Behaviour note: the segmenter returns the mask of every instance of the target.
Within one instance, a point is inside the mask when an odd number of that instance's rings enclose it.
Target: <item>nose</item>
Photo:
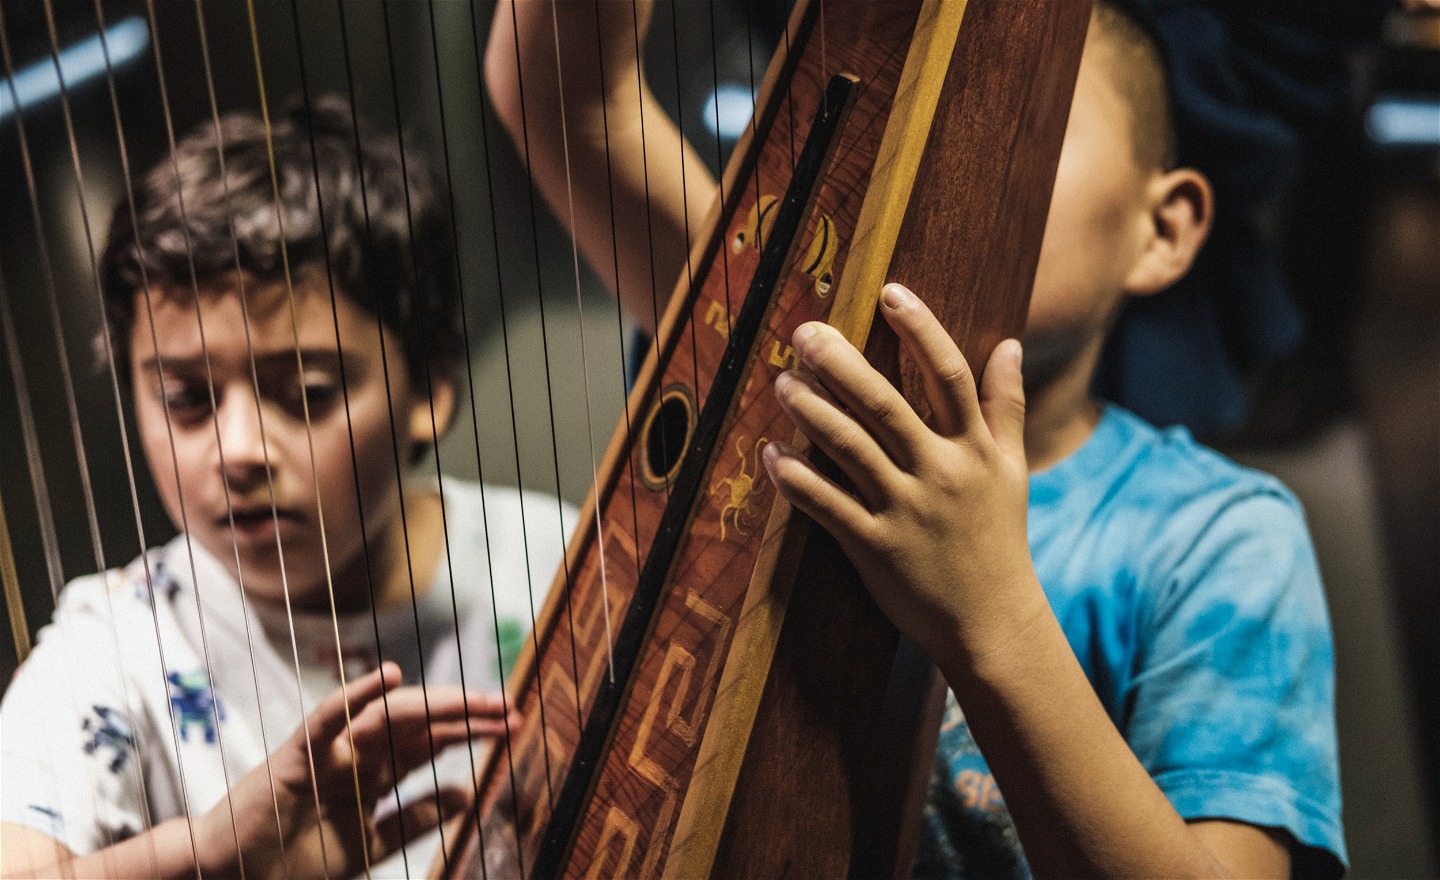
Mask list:
[[[215,417],[219,446],[219,454],[225,478],[232,488],[243,490],[251,488],[265,477],[268,464],[268,453],[261,413],[253,389],[247,387],[225,388],[222,399],[217,400]]]

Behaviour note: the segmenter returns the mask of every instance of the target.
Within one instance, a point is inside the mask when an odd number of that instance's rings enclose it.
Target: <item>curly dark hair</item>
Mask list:
[[[122,375],[129,379],[129,344],[138,293],[143,287],[185,287],[226,278],[240,271],[265,282],[283,279],[282,238],[292,277],[328,265],[339,292],[377,317],[400,338],[411,378],[421,385],[427,367],[447,375],[461,349],[454,247],[441,197],[427,164],[407,145],[403,160],[398,139],[357,122],[345,100],[332,96],[295,108],[271,126],[269,147],[263,120],[252,113],[230,113],[220,119],[218,137],[214,122],[202,123],[176,145],[175,154],[157,163],[136,185],[134,214],[124,200],[116,209],[99,266],[113,353]],[[278,218],[270,164],[272,148],[284,223]]]

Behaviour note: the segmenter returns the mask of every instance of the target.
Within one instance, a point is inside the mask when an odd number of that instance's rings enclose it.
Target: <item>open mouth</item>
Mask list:
[[[272,508],[268,505],[234,506],[227,514],[222,514],[217,521],[217,525],[222,528],[233,527],[236,532],[249,535],[266,532],[275,527],[283,528],[301,524],[304,518],[297,510],[281,507]]]

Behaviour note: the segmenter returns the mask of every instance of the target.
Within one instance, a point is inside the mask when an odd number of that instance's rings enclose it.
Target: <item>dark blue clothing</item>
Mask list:
[[[1111,336],[1095,390],[1159,425],[1184,424],[1206,437],[1237,430],[1248,413],[1245,377],[1297,350],[1310,322],[1324,320],[1305,308],[1320,292],[1293,289],[1282,265],[1283,210],[1300,170],[1342,139],[1336,134],[1354,123],[1351,68],[1356,50],[1377,40],[1381,21],[1393,3],[1382,0],[1231,0],[1135,0],[1162,41],[1171,76],[1181,164],[1199,168],[1215,185],[1216,213],[1213,233],[1192,272],[1169,292],[1130,302]]]

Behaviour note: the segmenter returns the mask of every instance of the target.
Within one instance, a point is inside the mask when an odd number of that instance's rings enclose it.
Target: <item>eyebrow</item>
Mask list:
[[[202,355],[179,357],[158,355],[147,358],[138,365],[140,371],[153,373],[159,366],[168,371],[185,373],[205,371],[206,357]],[[253,360],[257,370],[267,370],[296,364],[297,352],[294,348],[275,352],[255,354]],[[299,358],[308,366],[313,365],[333,367],[340,363],[340,353],[333,349],[317,348],[303,348],[298,350]],[[354,352],[346,352],[347,365],[356,356]]]

